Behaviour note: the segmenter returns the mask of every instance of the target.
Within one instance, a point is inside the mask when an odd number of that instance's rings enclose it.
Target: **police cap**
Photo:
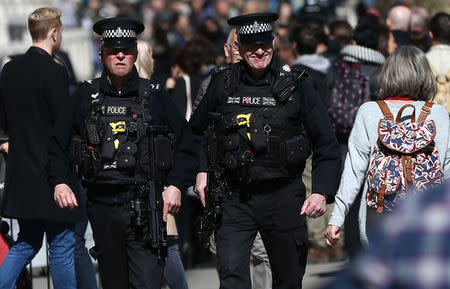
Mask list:
[[[278,14],[270,12],[262,12],[260,13],[256,13],[246,14],[238,16],[231,18],[227,21],[229,25],[235,26],[237,32],[238,42],[244,44],[254,44],[270,42],[274,39],[273,34],[273,24],[278,18]]]
[[[137,20],[126,17],[115,17],[111,18],[107,18],[100,20],[94,24],[93,28],[94,32],[101,36],[102,47],[111,48],[124,48],[136,46],[137,42],[137,35],[143,32],[144,28],[143,24]]]

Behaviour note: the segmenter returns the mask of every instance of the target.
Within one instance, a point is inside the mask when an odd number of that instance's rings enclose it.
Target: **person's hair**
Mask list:
[[[286,35],[280,35],[276,38],[278,38],[277,44],[278,42],[278,48],[281,49],[290,49],[292,45],[293,44],[289,41],[289,37]]]
[[[367,13],[362,15],[361,15],[358,20],[357,26],[364,25],[370,26],[373,29],[377,30],[380,25],[384,25],[384,23],[382,19],[378,16],[373,14]]]
[[[431,101],[434,97],[437,91],[437,87],[435,79],[425,54],[417,47],[405,45],[397,48],[387,59],[383,65],[378,76],[379,94],[380,99],[390,96],[400,96],[407,97],[413,100]]]
[[[437,41],[444,44],[450,44],[450,14],[444,12],[440,12],[436,14],[432,17],[432,18],[429,25],[430,26],[430,30],[433,34],[433,40]]]
[[[330,36],[332,35],[336,41],[340,43],[341,47],[343,47],[351,43],[353,37],[353,33],[351,25],[346,21],[344,20],[337,20],[330,24],[329,31],[330,29]]]
[[[411,9],[412,13],[411,18],[411,26],[419,26],[423,28],[423,29],[427,29],[429,25],[428,23],[429,21],[429,17],[422,12],[420,7],[416,7]]]
[[[233,46],[235,41],[237,41],[236,32],[236,28],[232,28],[228,34],[226,42],[228,45]],[[234,41],[233,40],[234,37]]]
[[[207,39],[201,36],[195,36],[189,41],[187,43],[183,48],[176,52],[173,62],[173,65],[177,63],[185,73],[189,75],[201,75],[202,71],[202,66],[208,66],[215,63],[216,57],[216,51],[214,45]]]
[[[42,7],[44,8],[39,8],[34,11],[29,15],[28,20],[28,28],[33,41],[39,41],[45,39],[49,30],[55,27],[59,28],[62,25],[61,20],[61,12],[58,8],[54,8]]]
[[[389,55],[388,48],[388,43],[390,35],[390,32],[387,26],[383,24],[380,24],[377,30],[379,37],[378,36],[378,41],[377,50],[381,53],[386,57],[390,56]]]
[[[294,24],[294,26],[301,25],[307,25],[312,29],[313,29],[316,38],[319,44],[325,44],[328,42],[328,38],[325,32],[325,29],[323,21],[320,18],[312,16],[303,16],[299,19],[297,24]],[[293,42],[291,39],[289,41]]]
[[[314,30],[307,24],[300,24],[293,27],[290,36],[291,42],[296,43],[296,48],[297,52],[301,55],[308,54],[314,54],[319,43],[317,36]]]
[[[358,25],[355,29],[353,36],[354,39],[357,45],[363,46],[369,48],[376,50],[378,47],[379,39],[379,35],[378,31],[367,25]]]
[[[152,57],[152,48],[149,43],[141,39],[138,39],[137,42],[137,59],[135,63],[136,68],[140,77],[150,79],[153,72],[154,67],[153,66],[153,62],[151,61]]]

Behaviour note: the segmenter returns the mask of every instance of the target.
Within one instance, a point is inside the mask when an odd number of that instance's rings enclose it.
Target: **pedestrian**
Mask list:
[[[288,66],[282,66],[274,54],[273,43],[273,24],[279,16],[274,13],[252,13],[230,18],[227,23],[237,28],[238,40],[235,44],[243,60],[225,68],[219,69],[213,74],[205,95],[190,120],[195,138],[200,143],[207,127],[209,112],[220,112],[223,120],[218,125],[230,128],[217,131],[217,161],[223,173],[220,178],[227,184],[223,200],[222,217],[215,234],[219,267],[220,288],[250,288],[249,255],[258,230],[266,247],[272,270],[273,288],[300,288],[303,275],[305,271],[307,251],[306,216],[316,218],[326,211],[326,201],[332,201],[337,185],[340,162],[337,143],[323,105],[314,90],[301,72],[291,71]],[[313,164],[313,194],[305,201],[305,190],[301,178],[306,159],[309,155],[308,140],[311,140],[314,157]],[[203,151],[195,190],[204,206],[207,179],[205,155]]]
[[[353,202],[360,202],[358,218],[361,242],[366,248],[371,240],[367,234],[376,222],[380,220],[378,216],[391,214],[414,189],[429,188],[441,182],[442,175],[448,178],[450,171],[450,158],[448,153],[450,149],[449,134],[449,119],[447,110],[439,104],[432,105],[430,113],[425,107],[426,102],[431,101],[436,93],[437,89],[433,74],[424,53],[416,47],[410,46],[401,46],[392,53],[383,65],[378,76],[378,83],[380,91],[378,102],[371,101],[364,104],[358,110],[352,131],[348,141],[348,151],[339,189],[336,196],[334,209],[326,231],[325,236],[329,245],[334,245],[340,239],[340,229],[344,222],[344,218]],[[386,160],[378,155],[371,155],[377,151],[382,151],[384,147],[380,146],[379,134],[388,135],[397,140],[398,149],[397,154],[402,151],[404,139],[414,134],[407,131],[402,139],[397,139],[399,134],[394,131],[389,135],[390,129],[384,130],[380,127],[383,119],[387,121],[395,116],[398,124],[404,110],[403,119],[408,120],[407,115],[412,122],[409,126],[417,126],[417,131],[421,131],[414,143],[419,148],[424,145],[419,136],[431,134],[435,137],[425,143],[425,147],[433,141],[436,153],[431,145],[432,158],[438,154],[439,158],[433,160],[433,164],[422,170],[418,161],[411,160],[414,171],[394,163],[395,157],[391,156],[391,166],[385,169],[373,184],[364,176],[372,174],[373,165],[378,159]],[[396,167],[404,170],[405,177],[394,180],[390,183],[396,186],[404,186],[404,180],[408,181],[406,190],[398,193],[388,194],[391,187],[384,185],[385,189],[372,194],[377,185],[390,179],[397,171]],[[421,128],[425,123],[420,121],[415,124],[414,116],[417,111],[428,111],[426,119],[433,124],[428,124],[435,135],[429,131]],[[428,164],[429,153],[425,149],[413,155],[420,154],[422,164]],[[379,109],[385,105],[389,109],[391,116]],[[362,187],[360,199],[356,198]],[[392,147],[386,145],[387,151]],[[425,177],[425,181],[419,180]],[[375,197],[375,203],[371,196]],[[428,180],[437,180],[432,182]]]
[[[0,214],[5,217],[18,219],[20,230],[16,244],[12,247],[0,268],[0,288],[14,288],[18,277],[25,265],[29,263],[41,248],[44,234],[49,245],[50,270],[54,288],[76,288],[74,265],[74,248],[75,244],[74,223],[81,219],[81,213],[78,209],[78,200],[75,194],[78,190],[76,177],[72,172],[69,161],[68,147],[71,115],[70,111],[69,80],[63,67],[54,61],[53,56],[59,49],[62,39],[63,26],[61,22],[61,11],[56,8],[40,8],[29,14],[28,27],[33,41],[32,45],[25,54],[17,57],[5,65],[0,78],[0,126],[9,136],[8,154],[6,180],[6,194]]]
[[[443,12],[439,12],[433,16],[430,22],[430,33],[432,41],[432,46],[426,54],[426,56],[430,64],[432,70],[437,82],[438,90],[434,102],[445,106],[450,114],[450,14]]]
[[[163,276],[166,245],[166,215],[177,213],[181,204],[181,191],[192,184],[197,165],[196,154],[193,150],[190,127],[171,101],[169,96],[158,82],[140,78],[134,64],[137,58],[137,41],[136,36],[144,30],[143,24],[136,20],[124,17],[102,19],[93,25],[94,32],[101,36],[101,46],[99,56],[104,66],[104,70],[101,77],[83,83],[74,94],[78,101],[75,131],[81,136],[80,149],[75,154],[80,162],[81,174],[88,190],[87,214],[93,230],[95,246],[90,253],[98,259],[102,288],[160,288]],[[164,184],[168,187],[163,191]]]
[[[412,13],[410,9],[405,6],[399,5],[390,9],[387,16],[386,20],[386,24],[393,36],[396,46],[409,45],[413,45],[409,33]]]

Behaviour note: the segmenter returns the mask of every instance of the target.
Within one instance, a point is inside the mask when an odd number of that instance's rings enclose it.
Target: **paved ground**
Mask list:
[[[318,289],[323,285],[333,280],[337,271],[346,264],[342,262],[334,262],[336,263],[316,264],[309,264],[303,281],[303,289]],[[217,274],[214,268],[203,268],[199,269],[191,269],[186,272],[188,283],[190,289],[212,289],[220,287]],[[47,280],[43,277],[35,277],[33,280],[33,289],[47,289]]]

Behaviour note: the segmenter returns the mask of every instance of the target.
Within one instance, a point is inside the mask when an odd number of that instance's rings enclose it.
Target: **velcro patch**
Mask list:
[[[243,106],[276,106],[276,100],[272,97],[250,97],[246,96],[241,97],[237,96],[238,97],[228,97],[227,102],[227,104],[239,104]]]
[[[127,115],[127,107],[125,106],[109,106],[109,105],[104,107],[104,114],[107,115]]]

